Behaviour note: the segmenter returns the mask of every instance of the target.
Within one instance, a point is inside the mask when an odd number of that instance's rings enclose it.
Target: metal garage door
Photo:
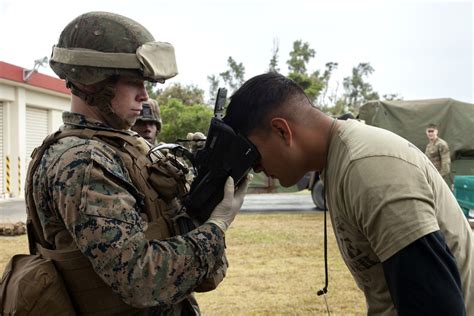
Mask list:
[[[26,162],[28,166],[31,154],[35,148],[42,144],[42,142],[48,134],[48,110],[31,107],[26,107]]]
[[[5,192],[5,175],[4,166],[5,162],[4,161],[3,140],[3,112],[4,114],[3,107],[3,103],[4,102],[0,101],[0,194],[4,194]]]

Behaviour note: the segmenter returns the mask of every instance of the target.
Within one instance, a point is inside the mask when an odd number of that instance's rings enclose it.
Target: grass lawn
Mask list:
[[[239,214],[226,235],[228,260],[230,264],[226,277],[215,291],[196,294],[203,315],[318,315],[326,313],[326,306],[323,297],[319,297],[315,294],[324,284],[323,233],[323,212],[305,213]],[[365,301],[362,293],[356,286],[340,255],[328,220],[328,231],[329,283],[327,301],[332,315],[366,314]],[[4,269],[6,263],[14,253],[27,253],[27,242],[26,235],[14,237],[0,237],[0,272]]]

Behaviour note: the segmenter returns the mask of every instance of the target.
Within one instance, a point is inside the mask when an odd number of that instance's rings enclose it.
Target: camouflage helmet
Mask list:
[[[137,119],[137,123],[139,121],[148,121],[155,122],[157,127],[157,130],[160,131],[162,123],[160,109],[157,101],[152,99],[150,99],[142,103],[142,109],[140,113],[140,115]]]
[[[131,76],[154,82],[163,82],[177,74],[177,69],[174,50],[171,44],[162,42],[156,42],[150,32],[136,21],[117,14],[106,12],[90,12],[81,15],[69,23],[61,33],[58,43],[53,48],[50,65],[53,70],[59,77],[68,81],[89,85],[94,84],[116,75]]]

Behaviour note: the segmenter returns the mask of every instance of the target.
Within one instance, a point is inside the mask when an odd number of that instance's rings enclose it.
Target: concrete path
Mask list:
[[[258,194],[248,194],[245,199],[241,212],[264,212],[299,211],[316,211],[309,192],[299,192],[295,193]],[[26,209],[24,199],[6,199],[0,200],[0,223],[14,223],[20,221],[26,222]]]

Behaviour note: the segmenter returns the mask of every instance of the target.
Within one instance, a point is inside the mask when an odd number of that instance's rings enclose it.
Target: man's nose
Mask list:
[[[145,83],[144,82],[138,94],[138,99],[140,102],[144,102],[144,101],[148,100],[149,97],[147,92]]]
[[[254,172],[258,173],[263,171],[263,168],[261,164],[259,163],[253,166],[253,168]]]

